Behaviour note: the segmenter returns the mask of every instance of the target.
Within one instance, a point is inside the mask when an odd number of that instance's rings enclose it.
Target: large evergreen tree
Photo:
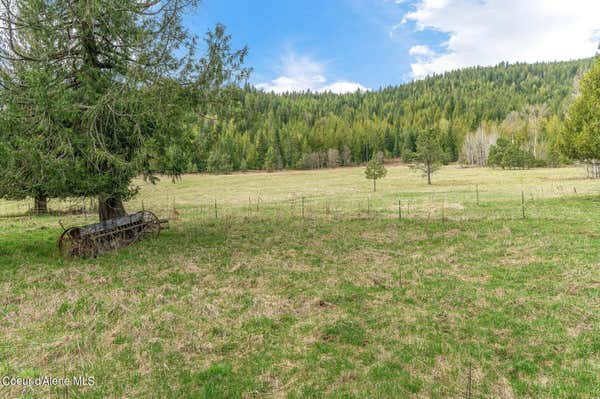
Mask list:
[[[38,85],[37,95],[12,97],[7,90],[0,90],[0,101],[2,109],[0,116],[0,198],[19,199],[32,196],[35,200],[35,213],[47,213],[47,197],[58,197],[65,192],[69,192],[74,188],[72,184],[81,166],[73,158],[70,145],[63,130],[56,126],[63,121],[56,116],[69,114],[68,105],[60,99],[64,93],[52,89],[46,73],[29,70],[21,70],[22,85]]]
[[[571,106],[568,113],[565,123],[565,127],[561,135],[559,143],[559,148],[569,157],[594,164],[595,169],[600,161],[600,57],[598,57],[595,64],[587,74],[581,79],[579,95]],[[596,170],[593,177],[599,177]]]
[[[136,193],[131,180],[140,174],[152,180],[158,171],[176,175],[184,172],[190,163],[191,124],[197,121],[197,114],[207,115],[215,104],[221,104],[231,98],[231,86],[246,78],[248,71],[241,66],[247,50],[232,51],[223,27],[218,26],[206,35],[206,56],[196,57],[196,40],[182,25],[182,13],[197,5],[197,0],[163,0],[141,1],[117,0],[0,0],[0,76],[2,113],[0,124],[0,152],[10,154],[1,161],[6,172],[0,180],[0,196],[15,198],[43,196],[47,197],[94,196],[99,197],[99,215],[101,220],[125,214],[122,201]]]

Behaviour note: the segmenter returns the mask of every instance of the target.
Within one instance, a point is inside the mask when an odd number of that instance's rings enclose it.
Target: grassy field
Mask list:
[[[162,236],[92,260],[63,260],[57,255],[56,240],[62,230],[58,224],[73,225],[94,222],[94,215],[24,216],[28,203],[0,202],[0,269],[0,376],[94,376],[93,387],[0,387],[0,397],[139,398],[365,398],[463,398],[510,398],[600,398],[600,182],[583,179],[583,170],[574,168],[509,171],[444,167],[428,187],[420,175],[403,166],[392,166],[374,194],[361,168],[298,172],[236,174],[227,176],[186,176],[176,185],[166,179],[157,186],[142,184],[140,195],[127,205],[128,210],[153,209],[166,218],[176,209],[179,217]],[[49,203],[55,209],[84,206],[81,201]],[[526,218],[522,218],[521,194],[524,193]]]

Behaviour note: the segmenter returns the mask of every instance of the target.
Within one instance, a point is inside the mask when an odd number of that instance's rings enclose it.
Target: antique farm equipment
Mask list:
[[[168,228],[168,219],[160,219],[151,211],[141,211],[136,213],[81,227],[70,227],[63,232],[59,239],[58,244],[61,255],[67,257],[94,257],[101,253],[125,247],[134,243],[141,239],[149,237],[158,237],[161,230]]]

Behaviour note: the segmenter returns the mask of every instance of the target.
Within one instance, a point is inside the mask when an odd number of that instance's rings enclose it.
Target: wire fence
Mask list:
[[[217,222],[230,219],[258,220],[267,218],[285,221],[292,219],[322,220],[373,219],[419,220],[443,222],[490,220],[551,219],[560,221],[581,220],[587,211],[573,200],[600,193],[600,188],[593,185],[577,186],[564,184],[549,186],[531,187],[521,190],[489,191],[477,185],[464,189],[398,193],[376,193],[344,196],[336,195],[304,195],[300,193],[292,193],[282,198],[271,198],[260,192],[244,193],[234,198],[224,199],[208,195],[199,195],[194,198],[171,195],[141,195],[127,202],[125,206],[128,211],[151,210],[161,218],[180,219],[194,223]],[[92,198],[78,198],[66,200],[51,200],[49,204],[52,214],[59,217],[71,215],[78,217],[78,223],[92,223],[97,221],[97,200]],[[470,361],[461,374],[456,376],[456,382],[446,381],[441,391],[452,396],[477,397],[477,379],[472,377],[472,366]],[[0,201],[0,218],[16,218],[33,216],[33,200],[13,202]],[[479,360],[474,357],[475,369]]]
[[[303,195],[298,193],[290,194],[283,198],[269,198],[260,192],[224,199],[203,195],[192,198],[173,195],[146,195],[137,197],[124,204],[129,213],[141,210],[151,210],[162,218],[193,220],[215,220],[227,218],[336,219],[368,218],[445,220],[454,221],[539,218],[567,220],[584,211],[574,206],[572,199],[598,193],[597,189],[586,186],[579,189],[574,186],[556,185],[551,187],[530,188],[516,192],[500,191],[486,191],[477,186],[464,190],[421,192],[350,195],[346,197],[338,195]],[[60,216],[75,215],[91,223],[97,220],[97,201],[93,198],[77,198],[66,200],[49,200],[50,215]],[[32,201],[20,201],[16,202],[2,201],[0,205],[0,218],[31,216],[35,213]]]

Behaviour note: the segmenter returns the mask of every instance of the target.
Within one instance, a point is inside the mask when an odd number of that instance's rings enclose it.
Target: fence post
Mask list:
[[[305,216],[304,210],[305,198],[306,197],[302,196],[301,203],[301,216],[303,220],[304,218],[304,214]]]
[[[401,205],[401,201],[399,198],[398,203],[398,217],[400,221],[402,218]]]
[[[524,191],[522,191],[521,199],[522,217],[524,220],[525,218],[525,202]]]
[[[446,201],[445,197],[444,197],[442,205],[442,221],[444,224],[445,220],[445,205]]]
[[[214,205],[215,217],[217,220],[218,216],[218,212],[217,201],[216,199],[214,201]]]
[[[472,364],[470,361],[469,364],[468,378],[467,387],[466,399],[471,399],[471,394],[472,376]]]
[[[369,218],[370,214],[370,198],[368,198],[367,201],[367,215]]]
[[[476,204],[479,205],[479,196],[478,183],[476,186]]]

